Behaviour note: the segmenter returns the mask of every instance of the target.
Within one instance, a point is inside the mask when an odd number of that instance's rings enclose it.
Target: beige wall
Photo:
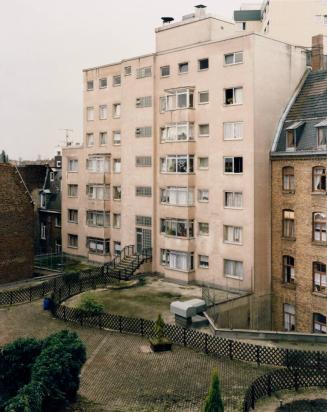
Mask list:
[[[305,69],[305,58],[301,50],[258,35],[235,34],[220,41],[212,41],[169,51],[171,39],[167,39],[167,48],[161,36],[160,53],[133,59],[116,64],[88,70],[84,72],[85,81],[95,79],[94,92],[84,92],[84,115],[88,106],[96,106],[95,120],[91,122],[84,120],[84,139],[87,132],[94,132],[96,142],[94,147],[73,148],[64,150],[63,175],[63,250],[99,260],[99,256],[89,255],[86,246],[86,236],[110,237],[112,251],[113,240],[121,241],[122,245],[135,244],[135,215],[152,216],[153,270],[179,281],[213,284],[226,289],[256,290],[257,294],[265,294],[269,288],[270,269],[269,246],[270,231],[269,184],[269,153],[277,122]],[[159,98],[166,94],[167,88],[194,87],[194,109],[186,109],[163,113],[159,112]],[[195,154],[195,173],[186,175],[172,175],[159,173],[159,158],[175,154]],[[195,206],[191,207],[160,205],[160,189],[168,186],[187,186],[195,188]],[[160,129],[170,122],[190,121],[194,124],[195,142],[160,143]],[[159,218],[177,218],[194,219],[194,239],[175,239],[159,233]],[[95,205],[87,199],[85,188],[87,183],[107,181],[111,186],[122,185],[122,201],[111,200],[101,205]],[[91,174],[85,170],[86,157],[91,153],[110,153],[111,158],[121,158],[122,163],[120,175],[111,173]],[[160,249],[194,252],[194,271],[186,272],[171,270],[160,264]],[[115,213],[121,213],[121,229],[90,228],[86,226],[85,210],[100,207]],[[223,122],[244,121],[244,136],[242,140],[228,141],[223,140]],[[243,175],[226,175],[223,171],[223,156],[243,156],[244,170]],[[242,261],[244,265],[244,275],[242,280],[224,277],[223,259]],[[241,226],[243,230],[243,245],[226,244],[223,240],[223,225]],[[223,208],[223,191],[243,191],[243,208],[239,210]],[[242,105],[224,106],[224,88],[243,87],[243,101]],[[233,66],[224,66],[224,54],[243,50],[244,62]],[[72,203],[80,209],[80,220],[78,225],[65,223],[66,210]],[[78,199],[67,199],[66,184],[78,180],[81,191]],[[135,168],[136,155],[152,155],[152,167]],[[80,237],[79,248],[75,250],[67,249],[67,234],[77,232]],[[79,158],[79,173],[66,173],[67,156]],[[152,138],[135,138],[135,127],[152,126]],[[152,186],[152,198],[135,197],[135,188],[137,186]],[[153,96],[151,108],[135,108],[136,97]],[[152,76],[142,79],[135,79],[136,68],[152,66]],[[211,25],[211,19],[183,26],[183,39],[194,36],[194,25],[206,22]],[[111,108],[114,102],[122,102],[121,119],[112,119]],[[198,124],[210,123],[210,137],[198,137]],[[209,189],[209,203],[197,202],[197,189]],[[100,131],[108,131],[109,141],[107,147],[99,147],[97,140]],[[198,231],[198,222],[209,222],[209,236],[199,236]],[[209,256],[209,269],[198,268],[198,258],[200,254]],[[99,120],[98,108],[102,104],[108,104],[108,120]],[[209,90],[209,104],[200,105],[198,101],[198,92]],[[198,157],[209,157],[209,170],[198,170]],[[113,130],[121,130],[121,146],[112,146],[112,134]],[[198,71],[198,59],[209,58],[210,68],[204,71]],[[178,63],[189,61],[189,74],[178,74]],[[160,66],[170,65],[171,75],[166,78],[160,78]],[[122,86],[112,88],[112,76],[122,73]],[[98,89],[98,79],[108,77],[108,87],[102,90]],[[132,76],[124,76],[124,66],[132,66]],[[109,260],[110,256],[100,259]]]

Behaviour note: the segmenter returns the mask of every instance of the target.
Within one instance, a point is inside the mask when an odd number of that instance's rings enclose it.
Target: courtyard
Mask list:
[[[133,411],[140,412],[182,411],[189,412],[200,411],[209,386],[211,372],[214,367],[218,367],[226,411],[240,411],[245,392],[250,383],[259,376],[270,371],[271,367],[260,367],[242,362],[220,359],[174,345],[173,351],[169,353],[155,354],[148,351],[148,341],[144,338],[95,329],[84,328],[52,318],[50,314],[42,310],[42,301],[37,301],[29,304],[0,308],[0,346],[22,336],[33,336],[41,338],[61,329],[71,329],[76,331],[86,345],[88,358],[82,372],[80,394],[86,401],[83,411],[102,411],[121,412],[130,411],[133,404]]]

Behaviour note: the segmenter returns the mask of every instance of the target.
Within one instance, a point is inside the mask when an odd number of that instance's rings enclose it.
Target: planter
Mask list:
[[[150,340],[150,345],[153,352],[158,352],[171,351],[172,346],[172,342],[170,340],[166,339],[159,340],[155,338],[151,339]]]

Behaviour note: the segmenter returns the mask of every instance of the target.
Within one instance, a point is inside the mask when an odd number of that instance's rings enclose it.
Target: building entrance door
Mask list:
[[[137,227],[136,230],[136,250],[138,254],[141,254],[143,249],[151,248],[152,243],[151,240],[151,229],[146,229]]]

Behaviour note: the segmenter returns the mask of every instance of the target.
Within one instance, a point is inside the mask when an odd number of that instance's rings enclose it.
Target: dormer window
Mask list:
[[[314,126],[317,128],[317,148],[324,149],[326,149],[327,143],[327,119]]]
[[[303,126],[304,122],[303,121],[299,121],[294,123],[293,123],[288,127],[286,129],[286,151],[294,151],[296,150],[297,140],[297,132],[300,127]]]

